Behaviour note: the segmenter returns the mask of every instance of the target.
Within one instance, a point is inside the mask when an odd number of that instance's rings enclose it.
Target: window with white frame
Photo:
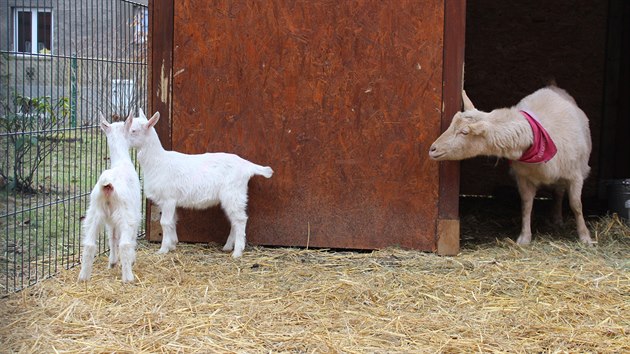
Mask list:
[[[51,9],[39,8],[14,8],[14,51],[19,53],[50,54],[52,51],[52,13]]]

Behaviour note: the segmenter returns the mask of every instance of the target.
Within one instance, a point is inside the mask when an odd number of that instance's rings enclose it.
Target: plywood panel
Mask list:
[[[393,245],[434,251],[438,202],[438,164],[428,160],[427,151],[434,138],[439,135],[441,118],[444,6],[442,1],[214,1],[175,1],[172,149],[186,152],[229,151],[260,164],[273,166],[275,174],[270,181],[256,176],[250,183],[248,239],[251,243],[279,245],[306,245],[308,235],[311,247],[377,248]],[[213,211],[200,212],[181,212],[178,227],[180,238],[224,242],[228,229]]]

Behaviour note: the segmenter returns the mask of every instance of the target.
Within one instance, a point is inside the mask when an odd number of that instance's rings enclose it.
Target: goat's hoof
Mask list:
[[[589,237],[580,237],[580,241],[587,246],[593,247],[597,244]]]
[[[123,276],[122,278],[122,282],[125,283],[132,283],[134,282],[134,278],[132,274],[129,278],[129,276]]]
[[[223,247],[222,250],[222,251],[227,252],[231,252],[233,250],[233,246],[227,246],[227,245]]]
[[[232,257],[235,259],[237,259],[241,257],[242,256],[242,252],[243,251],[239,252],[236,251],[232,253]]]
[[[164,254],[168,253],[168,252],[176,249],[177,248],[173,245],[171,246],[162,246],[157,252],[157,254]]]
[[[81,282],[85,282],[89,281],[90,277],[90,275],[82,274],[83,273],[79,274],[78,281]]]
[[[531,242],[531,236],[529,237],[519,236],[516,243],[519,245],[524,246],[526,246],[530,244]]]

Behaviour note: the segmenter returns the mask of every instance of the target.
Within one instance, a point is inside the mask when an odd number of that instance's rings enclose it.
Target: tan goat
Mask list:
[[[553,186],[555,201],[553,212],[553,222],[562,223],[562,198],[567,188],[570,206],[575,216],[578,234],[581,241],[587,244],[593,243],[583,217],[581,194],[584,180],[588,175],[590,169],[588,162],[592,146],[588,118],[567,92],[555,86],[547,86],[523,98],[515,107],[496,109],[488,113],[477,110],[463,91],[464,110],[453,117],[450,127],[432,144],[428,155],[435,160],[460,160],[477,156],[497,156],[512,160],[511,165],[517,184],[522,203],[522,228],[517,243],[524,245],[531,243],[531,214],[533,202],[537,189],[543,185]]]

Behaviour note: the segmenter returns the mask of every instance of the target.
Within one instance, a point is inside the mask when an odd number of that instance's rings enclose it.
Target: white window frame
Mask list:
[[[51,54],[53,53],[54,23],[54,17],[51,8],[46,8],[14,7],[13,10],[13,44],[14,52],[23,55],[30,55],[39,54],[38,45],[38,13],[43,12],[51,13],[51,23],[50,44],[51,48],[48,48]],[[31,52],[19,52],[18,35],[19,26],[18,25],[18,12],[31,12]]]

